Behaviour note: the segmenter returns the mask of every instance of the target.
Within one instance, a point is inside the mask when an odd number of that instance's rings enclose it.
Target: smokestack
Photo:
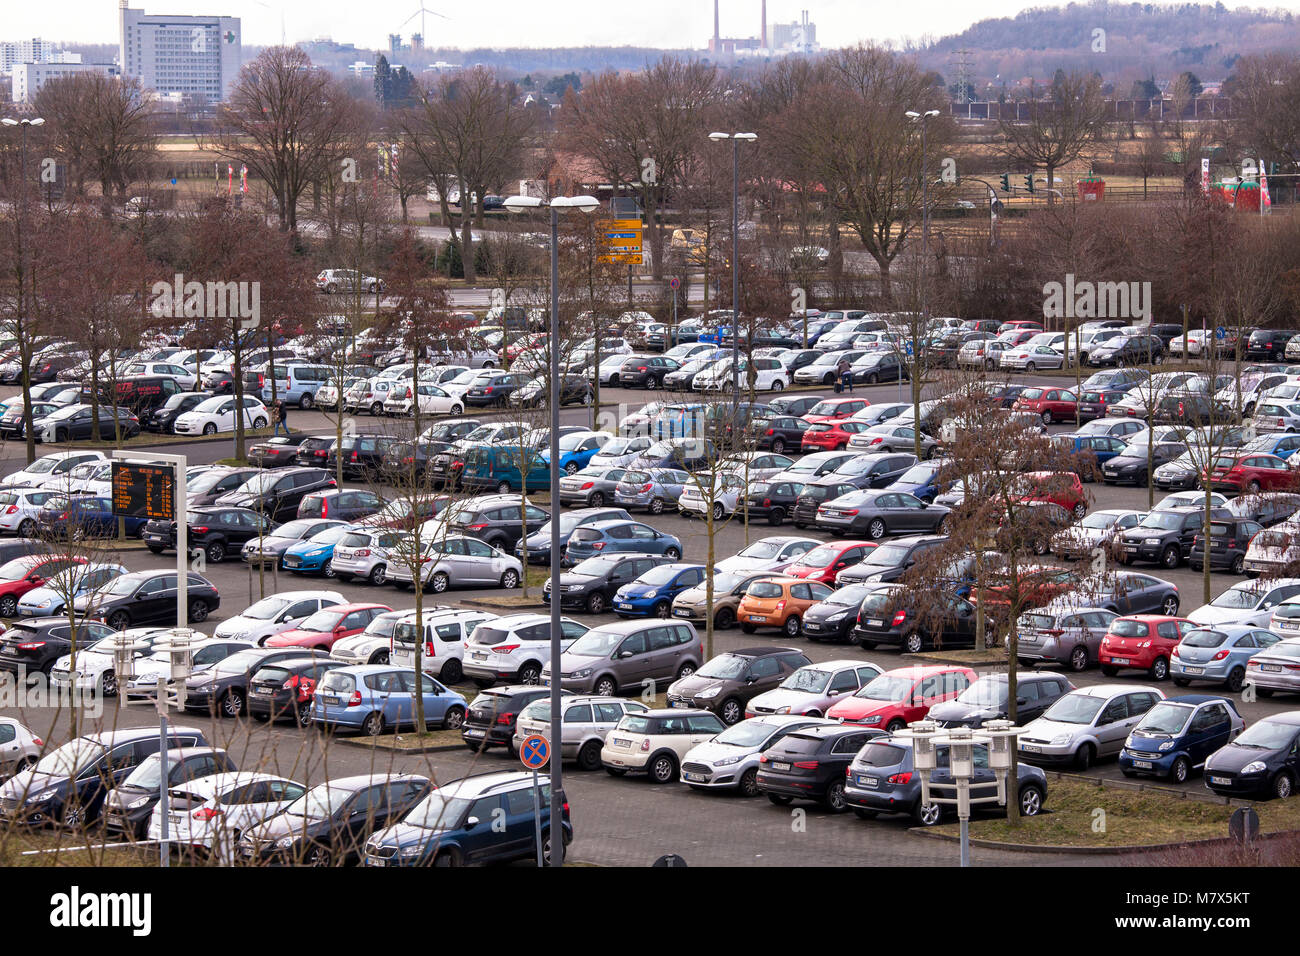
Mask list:
[[[766,22],[766,0],[762,0],[761,7],[761,20],[760,47],[764,50],[768,49],[767,31]]]
[[[719,0],[714,0],[714,46],[715,52],[720,49],[719,5]]]

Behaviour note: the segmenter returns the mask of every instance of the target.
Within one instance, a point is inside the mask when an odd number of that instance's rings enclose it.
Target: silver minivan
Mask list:
[[[693,626],[687,622],[654,620],[621,621],[602,625],[589,631],[567,648],[560,660],[560,686],[575,693],[613,696],[622,689],[647,690],[656,694],[659,683],[668,683],[694,673],[703,659],[703,644]],[[542,669],[541,682],[549,685],[551,681],[550,665],[548,661]]]
[[[580,770],[593,771],[601,768],[600,751],[608,734],[626,714],[645,713],[650,708],[637,700],[600,696],[576,696],[563,698],[561,753],[562,759],[576,761]],[[516,723],[513,745],[517,751],[526,737],[537,734],[549,739],[551,699],[544,697],[529,704],[522,710]]]

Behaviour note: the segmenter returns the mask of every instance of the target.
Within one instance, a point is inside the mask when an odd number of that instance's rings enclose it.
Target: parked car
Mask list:
[[[685,755],[694,747],[711,740],[727,728],[720,718],[709,711],[668,708],[626,715],[607,736],[601,752],[601,760],[607,772],[614,776],[622,776],[630,772],[647,773],[652,781],[662,784],[677,781]]]
[[[467,704],[461,694],[446,687],[430,675],[422,672],[417,676],[413,671],[388,665],[367,665],[343,666],[327,670],[316,685],[310,706],[310,718],[313,725],[358,731],[369,736],[379,736],[390,730],[395,731],[415,724],[415,699],[417,693],[422,697],[424,716],[427,723],[449,730],[459,729],[464,723]]]
[[[956,697],[979,677],[971,668],[950,665],[904,667],[884,672],[851,696],[844,697],[828,709],[826,717],[846,723],[884,729],[891,733],[904,728],[910,723],[924,718],[934,705]]]
[[[1111,621],[1098,651],[1098,659],[1104,676],[1113,677],[1124,669],[1144,670],[1152,681],[1159,682],[1168,678],[1171,653],[1187,633],[1195,628],[1195,624],[1188,619],[1162,615],[1141,614],[1116,618]]]
[[[208,746],[169,748],[167,752],[167,775],[164,783],[162,768],[161,753],[155,751],[147,757],[106,794],[102,806],[102,820],[106,831],[119,839],[141,839],[145,837],[154,809],[160,802],[160,789],[165,784],[169,792],[174,786],[182,788],[191,781],[217,773],[234,772],[237,766],[224,749]]]
[[[1215,626],[1199,627],[1186,632],[1180,642],[1171,654],[1170,670],[1175,686],[1187,687],[1194,681],[1205,681],[1222,684],[1233,693],[1239,691],[1245,682],[1249,659],[1261,649],[1269,648],[1281,639],[1269,630],[1249,625],[1224,624]]]
[[[1009,680],[1007,674],[997,673],[983,675],[953,700],[938,704],[931,708],[928,719],[945,728],[964,727],[979,728],[990,720],[1008,718],[1010,711]],[[1016,721],[1022,725],[1038,717],[1060,697],[1077,688],[1067,679],[1058,673],[1032,672],[1017,673],[1016,696]]]
[[[849,724],[822,724],[794,731],[783,736],[762,754],[756,781],[758,792],[766,794],[775,805],[789,805],[795,798],[808,799],[822,803],[833,812],[841,812],[849,808],[844,793],[847,770],[857,753],[873,739],[884,735],[882,731]]]
[[[1211,755],[1235,739],[1245,729],[1245,722],[1232,701],[1226,698],[1206,695],[1185,695],[1160,701],[1146,713],[1127,738],[1119,756],[1119,766],[1126,777],[1145,775],[1167,778],[1174,783],[1184,783],[1194,769],[1203,767]]]
[[[1166,696],[1158,688],[1111,684],[1104,684],[1077,689],[1060,698],[1040,717],[1025,726],[1018,740],[1019,759],[1035,764],[1050,766],[1072,765],[1078,770],[1086,770],[1100,758],[1119,754],[1129,734],[1147,712]]]
[[[549,615],[526,612],[507,615],[481,624],[472,632],[465,646],[463,658],[463,673],[483,688],[499,681],[511,680],[521,684],[535,684],[541,679],[544,662],[549,661],[551,650],[551,632]],[[588,626],[567,618],[561,618],[561,647],[566,648],[588,631]]]
[[[173,846],[190,847],[221,861],[232,862],[235,844],[242,832],[280,813],[307,791],[303,785],[274,774],[236,771],[208,775],[169,789],[168,808],[169,841]],[[162,806],[156,803],[150,815],[146,835],[149,840],[160,840],[162,835]]]
[[[778,685],[797,669],[811,663],[803,653],[793,648],[774,646],[755,646],[721,653],[708,661],[692,674],[682,677],[670,684],[665,695],[668,707],[705,709],[717,714],[729,726],[744,719],[746,705],[751,698]]]
[[[841,696],[854,693],[884,671],[876,665],[856,660],[843,659],[806,664],[791,673],[776,687],[751,698],[745,708],[745,718],[766,717],[773,715],[799,715],[818,718]]]
[[[1117,613],[1113,610],[1091,606],[1088,597],[1077,598],[1068,594],[1050,601],[1042,606],[1022,613],[1016,623],[1018,664],[1023,667],[1031,667],[1038,662],[1059,663],[1078,673],[1097,662],[1101,643]]]
[[[1295,793],[1297,781],[1300,777],[1300,710],[1271,715],[1254,723],[1234,739],[1208,757],[1203,770],[1205,786],[1217,794],[1230,797],[1289,798]]]
[[[601,768],[600,752],[608,734],[626,714],[645,713],[649,708],[639,701],[616,697],[604,697],[596,695],[572,695],[563,697],[561,718],[562,736],[560,747],[561,759],[576,762],[580,770],[593,771]],[[549,694],[535,700],[520,711],[512,740],[512,749],[517,751],[528,736],[541,735],[550,741],[550,714],[551,700]]]

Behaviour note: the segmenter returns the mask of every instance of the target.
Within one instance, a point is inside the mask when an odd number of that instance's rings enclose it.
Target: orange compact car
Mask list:
[[[773,577],[751,583],[737,609],[737,619],[745,633],[752,633],[761,628],[778,628],[791,638],[802,634],[802,618],[808,608],[830,596],[834,589],[820,582],[791,577]]]

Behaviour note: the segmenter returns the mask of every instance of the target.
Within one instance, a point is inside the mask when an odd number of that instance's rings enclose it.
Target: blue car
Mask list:
[[[1269,630],[1249,625],[1215,625],[1196,628],[1186,633],[1171,654],[1170,674],[1176,686],[1187,687],[1194,681],[1204,681],[1223,685],[1232,692],[1239,692],[1245,680],[1248,660],[1261,649],[1270,647],[1281,639]]]
[[[951,487],[952,481],[935,482],[942,463],[935,461],[922,461],[912,466],[890,485],[890,490],[907,492],[924,501],[932,503],[937,495]]]
[[[1228,744],[1244,730],[1245,724],[1233,701],[1225,697],[1205,695],[1185,695],[1160,701],[1148,711],[1130,733],[1119,755],[1119,764],[1125,776],[1149,775],[1165,778],[1177,783],[1185,782],[1193,769],[1203,767],[1209,756]]]
[[[1271,454],[1287,460],[1300,446],[1300,434],[1288,433],[1273,433],[1260,435],[1243,445],[1238,453],[1248,453]]]
[[[635,617],[654,616],[660,618],[669,618],[673,599],[683,591],[701,584],[704,579],[704,567],[699,565],[676,563],[661,565],[645,572],[635,580],[619,588],[615,593],[612,604],[615,613],[621,617]]]
[[[590,461],[600,450],[603,445],[613,436],[606,432],[575,432],[559,437],[559,465],[567,475],[573,475],[588,465]],[[540,451],[540,458],[549,465],[550,461],[550,449],[548,447]]]
[[[550,859],[550,782],[544,777],[534,786],[532,773],[521,771],[493,771],[451,781],[422,799],[399,823],[376,832],[365,844],[364,866],[454,866],[491,864],[536,858],[535,805],[540,812],[544,860]],[[566,847],[574,836],[567,799],[561,791],[562,827]]]
[[[409,668],[384,665],[357,665],[335,668],[321,677],[312,699],[310,717],[315,725],[353,729],[373,737],[415,723],[415,676]],[[421,674],[424,714],[427,725],[457,730],[463,724],[466,711],[466,699],[460,694],[451,690],[427,674]]]
[[[353,529],[353,525],[343,525],[326,529],[314,537],[297,543],[286,549],[281,558],[280,567],[291,572],[303,574],[321,574],[327,577],[333,577],[332,558],[336,544]]]
[[[64,613],[69,596],[75,598],[97,590],[129,570],[123,565],[111,563],[76,564],[55,575],[44,585],[30,590],[21,597],[17,606],[18,615],[26,617],[42,617]]]
[[[572,566],[589,557],[616,552],[631,552],[665,556],[675,561],[680,559],[682,554],[682,543],[677,537],[661,532],[643,523],[629,520],[607,520],[580,527],[574,530],[565,549],[562,564],[566,566]]]
[[[36,519],[42,536],[60,538],[70,536],[74,538],[116,536],[119,517],[113,513],[111,497],[95,495],[58,495],[46,500]],[[132,537],[141,537],[148,522],[147,518],[127,516],[123,518],[126,534]]]
[[[1080,433],[1067,433],[1052,435],[1052,440],[1062,446],[1067,454],[1080,458],[1079,465],[1076,469],[1084,481],[1093,480],[1101,476],[1101,466],[1111,459],[1123,453],[1128,444],[1120,438],[1110,435],[1103,435]]]

